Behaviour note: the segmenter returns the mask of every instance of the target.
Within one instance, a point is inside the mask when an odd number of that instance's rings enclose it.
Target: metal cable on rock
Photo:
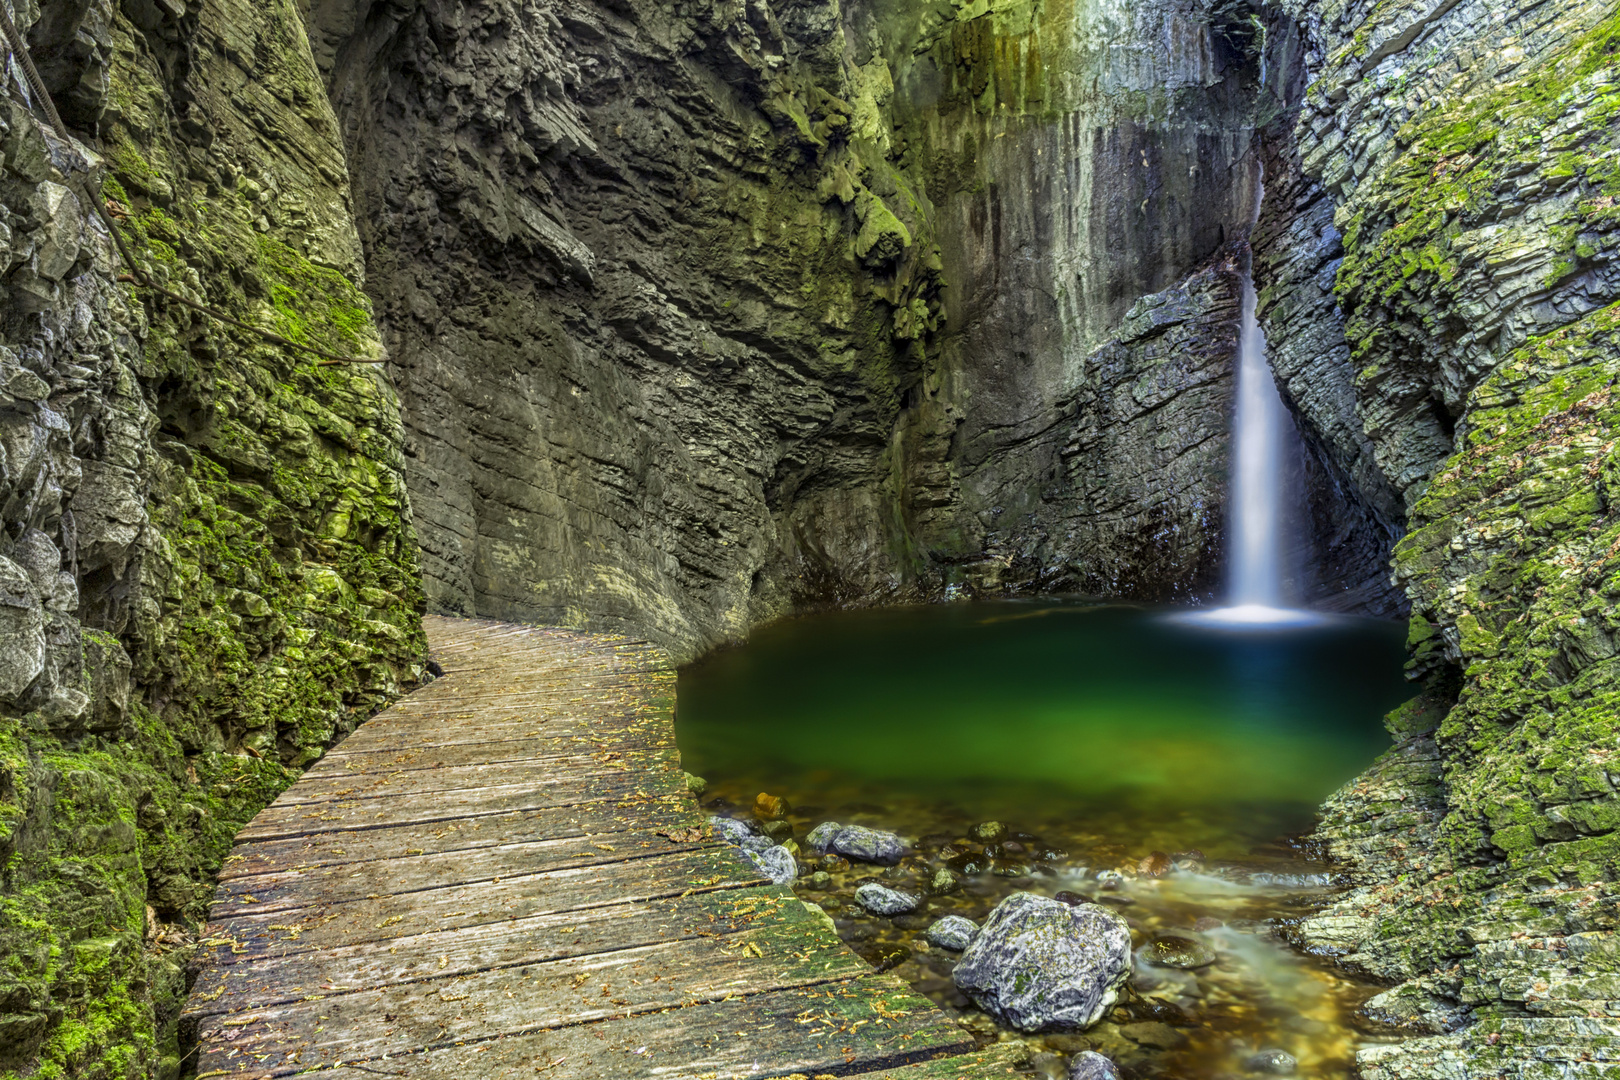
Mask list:
[[[259,336],[263,341],[293,350],[299,350],[321,358],[321,367],[345,364],[383,364],[386,360],[339,356],[314,347],[293,341],[278,334],[244,322],[223,312],[159,285],[136,262],[119,229],[96,192],[86,183],[79,185],[79,195],[103,222],[129,272],[118,276],[117,280],[130,283],[157,293],[172,301],[202,313],[222,323]],[[7,0],[0,0],[0,24],[13,55],[18,59],[35,98],[44,110],[47,120],[59,138],[70,145],[74,142],[59,114],[32,60],[28,44],[13,20]]]

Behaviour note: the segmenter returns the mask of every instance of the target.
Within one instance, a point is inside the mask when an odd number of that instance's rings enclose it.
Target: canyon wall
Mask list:
[[[1389,717],[1396,748],[1330,802],[1316,842],[1348,863],[1352,892],[1298,929],[1303,944],[1395,984],[1368,1004],[1368,1022],[1418,1038],[1361,1052],[1366,1077],[1601,1076],[1615,1070],[1620,995],[1615,876],[1620,872],[1615,601],[1620,595],[1614,384],[1620,372],[1615,336],[1619,296],[1620,15],[1612,3],[1457,0],[1288,3],[1309,45],[1311,80],[1300,114],[1266,132],[1267,171],[1276,181],[1258,239],[1263,304],[1279,378],[1318,445],[1356,479],[1370,513],[1408,526],[1396,550],[1395,577],[1412,601],[1410,670],[1426,684],[1424,697]]]
[[[349,147],[372,294],[401,392],[410,483],[429,602],[439,610],[632,630],[690,657],[771,617],[818,603],[1058,590],[1198,601],[1211,598],[1221,555],[1234,276],[1256,201],[1253,127],[1278,113],[1297,69],[1294,37],[1267,37],[1247,5],[793,0],[783,4],[445,4],[313,0],[308,17]],[[1384,564],[1399,520],[1368,516],[1354,475],[1324,453],[1311,458],[1310,561],[1330,569],[1306,591],[1345,608],[1396,611]],[[1225,259],[1224,299],[1213,298],[1205,271]]]
[[[252,326],[350,358],[377,359],[342,144],[295,10],[283,3],[51,3],[43,13],[31,0],[15,6],[48,87],[78,138],[61,140],[25,96],[0,105],[0,675],[0,1076],[177,1077],[183,1068],[174,1019],[187,987],[185,966],[212,893],[212,878],[239,828],[336,738],[421,675],[420,588],[406,497],[397,395],[380,365],[334,365],[265,340]],[[104,199],[137,265],[125,265],[89,199]],[[250,328],[231,327],[184,304],[207,304]],[[172,296],[128,281],[139,270]]]

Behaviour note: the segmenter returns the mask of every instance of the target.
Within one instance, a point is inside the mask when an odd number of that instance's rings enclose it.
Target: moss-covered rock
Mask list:
[[[187,989],[186,965],[233,834],[331,743],[422,675],[421,594],[406,501],[397,399],[383,371],[371,364],[327,364],[133,283],[130,270],[233,319],[334,355],[374,361],[382,355],[363,284],[341,147],[296,11],[289,5],[211,4],[177,19],[152,7],[144,24],[101,2],[88,6],[106,86],[78,115],[101,115],[100,138],[66,145],[21,107],[10,109],[0,201],[13,238],[0,365],[0,423],[9,441],[0,468],[0,553],[30,624],[12,629],[41,645],[36,661],[0,697],[0,1076],[174,1078],[183,1067],[175,1020]],[[84,199],[104,198],[138,266],[128,268]],[[100,192],[85,184],[96,154],[109,164]],[[30,462],[10,452],[20,444],[41,448]]]

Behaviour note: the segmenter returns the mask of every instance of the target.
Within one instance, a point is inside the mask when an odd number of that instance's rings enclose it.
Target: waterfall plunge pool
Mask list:
[[[1228,1076],[1261,1050],[1282,1049],[1297,1059],[1299,1076],[1342,1075],[1365,1037],[1350,1025],[1354,1009],[1376,990],[1282,944],[1277,927],[1332,900],[1331,876],[1286,839],[1310,827],[1317,804],[1391,745],[1381,716],[1413,693],[1403,677],[1403,626],[1337,616],[1297,626],[1245,628],[1204,624],[1164,610],[1110,603],[1009,601],[891,608],[790,619],[681,671],[677,733],[687,769],[708,779],[711,811],[745,819],[761,791],[787,799],[797,840],[823,819],[893,830],[914,842],[914,853],[895,869],[856,864],[815,879],[816,856],[802,854],[797,892],[833,914],[841,935],[863,956],[905,978],[968,1026],[981,1041],[1010,1037],[957,993],[949,975],[957,955],[926,944],[920,931],[943,914],[962,914],[979,922],[1010,891],[1073,892],[1109,903],[1131,922],[1138,945],[1160,931],[1200,928],[1218,962],[1190,972],[1142,970],[1109,1018],[1083,1034],[1024,1036],[1035,1050],[1061,1054],[1096,1048],[1137,1076]],[[854,889],[868,879],[917,894],[947,864],[959,873],[961,889],[928,898],[919,913],[890,919],[862,913]],[[1005,822],[1012,847],[970,841],[975,824]],[[1158,852],[1175,856],[1180,867],[1158,878],[1137,871]]]

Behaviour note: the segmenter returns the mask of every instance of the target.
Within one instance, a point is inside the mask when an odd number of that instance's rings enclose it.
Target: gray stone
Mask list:
[[[22,568],[8,558],[0,557],[0,700],[15,701],[44,672],[46,661],[46,643],[44,613],[36,585]]]
[[[42,279],[60,281],[78,260],[82,242],[82,210],[77,197],[70,189],[60,184],[47,181],[40,184],[31,203],[33,213],[38,223],[32,235],[35,244],[34,270]]]
[[[963,916],[947,915],[934,922],[925,932],[926,939],[930,944],[955,951],[964,951],[980,933],[979,926]]]
[[[905,842],[896,834],[860,826],[845,826],[837,832],[828,846],[831,851],[853,860],[883,865],[895,865],[902,859],[906,850]]]
[[[1094,1024],[1114,1002],[1131,969],[1131,931],[1121,917],[1093,904],[1073,906],[1029,893],[1015,893],[997,905],[953,972],[954,984],[983,1010],[1019,1031],[1078,1030]]]
[[[843,826],[835,822],[823,822],[812,828],[805,838],[805,846],[807,850],[824,853]]]
[[[1087,1050],[1076,1053],[1069,1063],[1068,1080],[1122,1080],[1120,1072],[1112,1060],[1094,1051]]]
[[[798,874],[797,863],[791,852],[780,846],[768,846],[761,850],[745,847],[741,849],[743,856],[776,885],[789,885],[796,879]]]
[[[868,883],[860,886],[856,891],[856,899],[865,909],[878,915],[891,916],[906,914],[916,910],[921,901],[919,897],[874,883]]]
[[[735,845],[740,845],[757,834],[749,825],[739,820],[719,815],[711,815],[709,819],[711,830],[716,838]]]

